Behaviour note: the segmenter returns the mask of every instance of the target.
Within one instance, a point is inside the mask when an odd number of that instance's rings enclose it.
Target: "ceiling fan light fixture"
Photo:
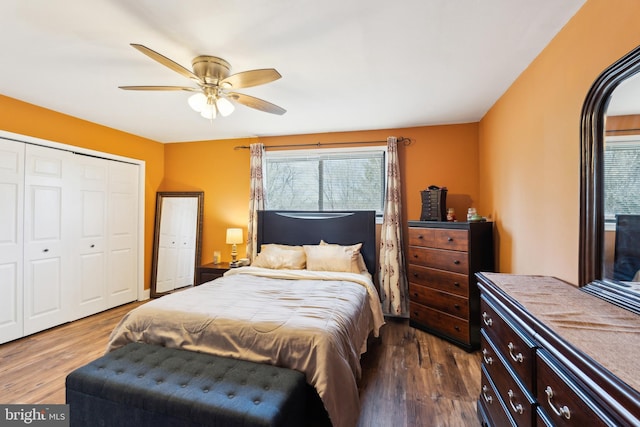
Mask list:
[[[236,107],[230,100],[267,113],[282,115],[287,110],[261,99],[240,93],[226,92],[232,88],[239,89],[262,85],[279,79],[283,77],[273,68],[257,69],[230,74],[230,64],[222,58],[206,55],[200,55],[193,59],[192,64],[193,72],[187,69],[178,63],[147,47],[139,44],[130,44],[137,50],[164,66],[193,81],[198,85],[199,89],[192,86],[119,86],[122,90],[162,91],[180,91],[197,92],[188,98],[189,106],[204,117],[212,120],[218,113],[225,117],[231,114]]]
[[[207,104],[207,97],[202,93],[196,93],[188,98],[188,103],[191,108],[195,111],[198,112],[202,112],[205,107]]]
[[[216,109],[214,104],[211,104],[207,103],[203,108],[201,112],[200,111],[201,116],[207,119],[212,120],[216,118]]]
[[[227,117],[228,116],[233,112],[235,108],[233,104],[227,99],[223,97],[221,97],[216,100],[216,106],[219,112],[223,117]]]

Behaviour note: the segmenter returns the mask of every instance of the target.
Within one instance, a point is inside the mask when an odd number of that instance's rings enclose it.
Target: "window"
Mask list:
[[[376,216],[382,216],[384,203],[386,168],[385,155],[387,147],[369,147],[363,148],[274,151],[265,153],[265,205],[267,209],[336,211],[337,210],[376,210]]]
[[[606,223],[615,223],[615,214],[640,214],[640,174],[640,170],[637,166],[640,162],[640,139],[637,135],[632,137],[615,137],[606,139],[604,154],[604,207]]]

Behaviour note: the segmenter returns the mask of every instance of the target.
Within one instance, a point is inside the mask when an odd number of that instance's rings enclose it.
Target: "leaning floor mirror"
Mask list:
[[[201,242],[204,192],[158,192],[156,200],[156,210],[150,291],[153,298],[158,297],[178,289],[194,285],[196,268],[201,258]]]

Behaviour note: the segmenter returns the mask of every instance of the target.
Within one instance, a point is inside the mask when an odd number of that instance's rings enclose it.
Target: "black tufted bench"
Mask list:
[[[104,356],[70,373],[66,379],[66,401],[70,406],[70,427],[143,427],[258,426],[302,426],[305,409],[305,376],[300,372],[283,368],[182,350],[140,343],[131,343]]]

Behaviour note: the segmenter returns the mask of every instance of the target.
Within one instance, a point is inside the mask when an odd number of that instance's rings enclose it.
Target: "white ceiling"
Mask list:
[[[0,0],[0,94],[161,142],[171,142],[406,127],[478,121],[586,0],[319,0]],[[280,80],[261,86],[237,90],[281,106],[288,111],[282,117],[239,106],[231,116],[207,122],[187,106],[188,92],[136,92],[117,89],[121,85],[190,85],[188,80],[130,47],[129,43],[140,43],[191,69],[191,59],[199,54],[219,56],[231,63],[232,73],[259,68],[275,68],[284,76]]]

